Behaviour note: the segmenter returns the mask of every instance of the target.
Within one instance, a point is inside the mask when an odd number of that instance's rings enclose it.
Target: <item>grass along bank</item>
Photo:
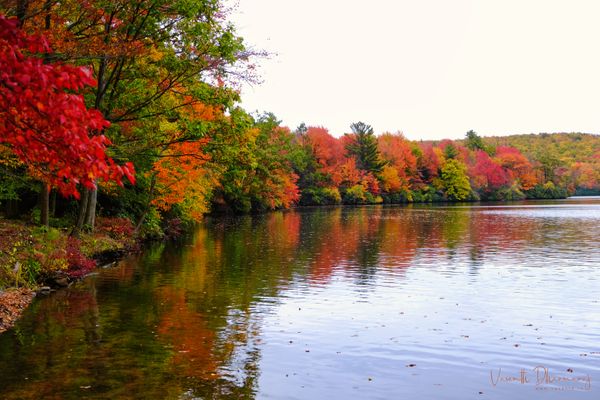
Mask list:
[[[9,328],[32,300],[35,292],[44,289],[68,286],[73,281],[79,279],[89,273],[102,262],[117,258],[126,253],[137,249],[138,243],[134,236],[134,229],[130,221],[124,218],[99,218],[94,233],[82,233],[77,237],[69,236],[69,230],[32,225],[21,221],[0,219],[0,291],[0,332]]]

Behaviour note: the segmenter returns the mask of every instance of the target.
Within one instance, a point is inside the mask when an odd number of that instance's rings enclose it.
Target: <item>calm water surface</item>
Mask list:
[[[37,300],[16,327],[0,336],[0,399],[77,399],[82,398],[197,399],[242,398],[281,399],[600,399],[600,198],[574,198],[563,201],[494,205],[385,207],[314,209],[208,221],[183,243],[157,245],[52,296]]]

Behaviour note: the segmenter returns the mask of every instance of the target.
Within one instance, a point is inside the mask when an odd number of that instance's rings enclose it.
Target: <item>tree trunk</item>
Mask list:
[[[52,190],[50,194],[50,215],[51,217],[55,217],[56,215],[56,208],[57,196],[57,192],[56,190]]]
[[[5,217],[9,219],[12,219],[18,217],[19,213],[19,209],[17,200],[12,199],[8,199],[5,204],[6,204],[5,211]]]
[[[149,211],[151,203],[153,199],[153,195],[156,182],[156,174],[155,172],[152,176],[151,183],[148,196],[148,200],[144,211],[140,217],[135,227],[134,231],[134,235],[137,236],[138,235],[142,225]]]
[[[29,3],[29,0],[19,0],[17,4],[16,16],[19,22],[19,27],[22,27],[24,22],[28,7]]]
[[[85,221],[86,213],[88,205],[89,197],[89,192],[87,188],[83,188],[82,191],[82,195],[79,203],[78,218],[76,224],[71,232],[71,236],[78,237],[83,228]]]
[[[40,193],[40,207],[41,211],[40,216],[40,224],[44,226],[49,226],[49,212],[50,206],[49,208],[50,189],[46,183],[42,183],[42,187]]]
[[[85,225],[88,229],[93,230],[95,225],[96,210],[97,204],[97,188],[89,190],[88,203],[86,211],[85,220]]]

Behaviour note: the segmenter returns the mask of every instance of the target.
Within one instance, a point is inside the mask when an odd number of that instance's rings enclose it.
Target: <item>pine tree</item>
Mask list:
[[[373,128],[369,125],[362,122],[359,122],[351,124],[352,134],[350,135],[350,141],[346,148],[348,155],[355,158],[357,167],[362,170],[375,173],[381,172],[386,163],[386,162],[381,159],[377,144],[377,140],[374,134]]]

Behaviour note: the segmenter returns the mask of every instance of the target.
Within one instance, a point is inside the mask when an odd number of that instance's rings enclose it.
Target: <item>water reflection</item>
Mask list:
[[[512,382],[492,384],[489,373],[500,368],[511,374],[526,369],[533,378],[532,363],[541,363],[559,374],[586,373],[594,383],[600,378],[600,323],[596,283],[600,258],[597,235],[600,224],[600,199],[570,200],[557,202],[480,206],[438,206],[321,208],[206,221],[190,239],[178,244],[159,244],[65,291],[35,302],[20,324],[0,337],[0,397],[9,399],[38,398],[397,398],[529,398],[544,389],[547,398],[561,398],[560,391]],[[568,398],[598,398],[593,389],[571,390]]]

